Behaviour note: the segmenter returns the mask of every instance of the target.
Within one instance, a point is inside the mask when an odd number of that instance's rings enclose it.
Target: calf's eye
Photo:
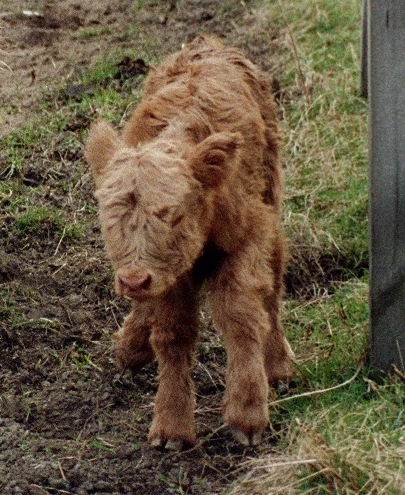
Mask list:
[[[161,220],[165,220],[169,212],[169,208],[166,206],[165,206],[160,209],[154,212],[152,214]]]
[[[171,227],[174,227],[180,223],[183,219],[184,215],[180,214],[182,215],[179,215],[173,219],[170,223]]]
[[[131,206],[136,206],[138,201],[136,196],[134,192],[132,192],[128,194],[126,199],[128,204]]]

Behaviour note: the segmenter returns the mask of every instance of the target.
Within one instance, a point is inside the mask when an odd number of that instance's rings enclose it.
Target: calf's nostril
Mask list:
[[[146,290],[147,289],[148,289],[151,283],[151,276],[148,272],[142,279],[140,282],[139,287]]]
[[[129,277],[121,275],[119,277],[120,282],[123,286],[133,290],[147,290],[151,283],[151,277],[150,273],[141,273],[143,274],[138,274],[134,276]]]

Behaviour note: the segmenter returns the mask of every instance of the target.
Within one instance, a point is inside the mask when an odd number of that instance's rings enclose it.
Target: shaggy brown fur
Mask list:
[[[209,281],[208,297],[216,327],[222,332],[228,356],[226,387],[223,410],[224,418],[242,444],[258,443],[268,420],[267,398],[268,385],[291,377],[289,349],[279,322],[279,310],[285,259],[283,237],[279,226],[282,181],[278,156],[278,138],[274,105],[268,83],[260,70],[235,50],[225,47],[216,39],[200,36],[178,53],[171,56],[146,79],[143,98],[121,135],[103,121],[92,126],[86,149],[86,156],[93,168],[100,211],[100,220],[108,252],[116,271],[116,291],[133,300],[133,309],[115,338],[118,358],[123,365],[137,370],[157,357],[160,373],[160,380],[149,438],[153,445],[171,448],[195,441],[193,413],[194,395],[190,372],[197,333],[198,293],[204,279]]]

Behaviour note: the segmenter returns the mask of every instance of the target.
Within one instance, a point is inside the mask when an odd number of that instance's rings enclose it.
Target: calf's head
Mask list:
[[[229,179],[234,171],[241,139],[240,134],[224,132],[214,134],[198,144],[186,144],[179,139],[159,137],[152,141],[131,148],[109,124],[101,121],[92,126],[86,147],[86,157],[92,168],[96,186],[96,196],[98,200],[100,221],[108,253],[116,272],[116,289],[119,294],[135,299],[141,299],[162,294],[175,284],[177,278],[192,268],[195,261],[201,254],[208,239],[214,215],[215,198],[225,180]]]

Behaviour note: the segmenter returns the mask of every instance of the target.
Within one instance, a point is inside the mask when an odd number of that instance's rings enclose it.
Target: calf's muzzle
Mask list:
[[[141,270],[128,274],[117,274],[117,289],[118,293],[131,298],[141,298],[147,296],[151,285],[152,279],[151,274],[147,271]]]

